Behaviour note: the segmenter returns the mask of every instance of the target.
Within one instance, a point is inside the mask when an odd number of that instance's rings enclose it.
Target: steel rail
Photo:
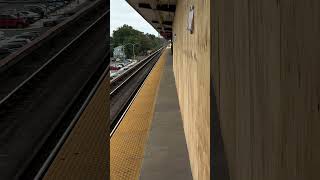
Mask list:
[[[128,98],[124,103],[119,109],[117,113],[116,118],[114,121],[111,121],[111,126],[115,126],[111,128],[110,138],[114,134],[119,125],[122,121],[127,112],[136,98],[137,96],[144,84],[146,79],[150,74],[154,68],[156,64],[156,62],[155,62],[148,72],[148,73],[144,75],[141,82],[135,87],[133,91]],[[151,63],[154,58],[159,58],[162,52],[163,52],[164,46],[157,51],[158,52],[148,57],[148,61],[136,71],[128,78],[119,86],[118,85],[117,89],[121,89],[127,83],[139,72],[144,68],[145,68],[147,64]],[[112,92],[115,93],[116,91]]]
[[[31,81],[37,77],[41,73],[47,73],[43,71],[51,65],[57,61],[62,54],[69,50],[73,49],[73,45],[77,43],[92,30],[96,27],[96,25],[103,21],[107,16],[110,10],[108,10],[104,13],[78,35],[69,43],[65,46],[44,64],[39,68],[7,95],[2,99],[0,101],[0,108],[7,103],[9,104],[11,100],[15,101],[14,97],[21,91],[23,91],[25,86]],[[97,83],[92,90],[87,98],[66,129],[61,137],[58,141],[54,148],[49,155],[40,169],[37,173],[34,179],[40,179],[50,163],[53,159],[62,145],[65,140],[77,121],[77,120],[81,113],[88,103],[96,89],[98,85],[101,81],[102,76],[106,76],[107,72],[109,72],[109,66],[108,69],[104,71],[103,75],[102,75]],[[57,126],[55,126],[49,130],[46,136],[47,138],[43,138],[43,140],[39,144],[41,145],[36,147],[33,153],[26,164],[30,164],[37,155],[38,151],[40,150],[42,145],[47,141],[46,139],[48,138]],[[68,105],[64,111],[60,115],[59,119],[62,119],[67,112],[73,102],[77,99],[79,95],[81,90],[86,86],[84,85],[78,92]],[[21,176],[25,171],[28,167],[21,168],[17,174],[17,177]],[[105,59],[109,57],[109,53],[108,52],[104,58]],[[89,80],[88,81],[83,84],[87,84]],[[61,121],[56,121],[59,122]]]
[[[155,56],[156,56],[161,52],[162,48],[158,50],[154,53],[145,59],[145,60],[138,64],[134,66],[127,70],[127,71],[131,71],[129,70],[131,69],[135,70],[134,69],[138,68],[138,69],[134,71],[134,72],[130,74],[128,78],[127,78],[119,85],[113,90],[112,90],[110,94],[111,96],[116,92],[125,84],[134,76],[143,68],[152,61]],[[126,74],[122,74],[123,76],[128,75]],[[142,63],[144,64],[141,64]]]
[[[147,60],[153,55],[157,53],[157,52],[161,50],[161,48],[159,48],[159,49],[151,54],[147,57],[142,60],[130,68],[125,72],[119,76],[111,80],[110,86],[112,87],[113,85],[114,84],[121,80],[126,75],[129,73],[130,73],[130,71],[134,69],[143,63]]]
[[[67,50],[81,38],[86,33],[90,30],[91,30],[93,26],[97,24],[97,22],[98,22],[108,14],[110,10],[109,10],[106,12],[95,21],[88,27],[77,36],[69,43],[65,46],[58,52],[52,57],[44,64],[33,73],[26,79],[15,88],[8,94],[2,99],[0,101],[0,107],[14,95],[18,90],[22,89],[24,85],[25,85],[32,79],[36,77],[41,71],[47,67],[57,59],[57,57]]]
[[[45,173],[50,166],[52,162],[56,156],[66,140],[76,124],[81,116],[83,112],[89,103],[99,87],[105,78],[108,74],[110,69],[109,64],[108,66],[95,84],[93,88],[90,92],[85,101],[81,106],[74,117],[71,122],[68,126],[55,146],[51,151],[49,155],[37,173],[34,179],[37,180],[37,179],[41,179],[45,174]],[[109,53],[104,57],[105,58],[109,58]]]

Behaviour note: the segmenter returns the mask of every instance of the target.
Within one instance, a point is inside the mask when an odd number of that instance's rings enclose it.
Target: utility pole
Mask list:
[[[134,49],[135,45],[136,45],[138,44],[128,43],[122,46],[131,45],[133,46],[133,61],[135,58],[135,54]]]
[[[135,44],[133,44],[133,57],[134,55],[133,60],[135,60],[135,56],[134,49]]]

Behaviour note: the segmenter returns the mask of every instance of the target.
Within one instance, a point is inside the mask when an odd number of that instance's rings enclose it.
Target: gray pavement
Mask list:
[[[156,103],[154,118],[151,127],[148,142],[145,151],[145,155],[142,166],[140,176],[140,180],[170,180],[191,180],[192,177],[187,147],[183,129],[175,82],[172,67],[172,57],[170,53],[168,57],[162,77]]]

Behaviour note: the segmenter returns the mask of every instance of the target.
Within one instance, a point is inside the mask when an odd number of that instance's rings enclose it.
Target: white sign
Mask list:
[[[194,11],[194,6],[191,6],[189,11],[188,18],[188,23],[187,30],[190,31],[191,34],[193,31],[193,25]]]

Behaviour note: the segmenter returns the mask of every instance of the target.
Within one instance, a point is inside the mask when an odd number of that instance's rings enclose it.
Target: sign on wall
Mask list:
[[[191,35],[193,32],[193,28],[194,24],[193,26],[194,18],[194,6],[192,5],[189,10],[188,16],[188,20],[187,24],[188,22],[187,26],[187,30],[190,31]]]

